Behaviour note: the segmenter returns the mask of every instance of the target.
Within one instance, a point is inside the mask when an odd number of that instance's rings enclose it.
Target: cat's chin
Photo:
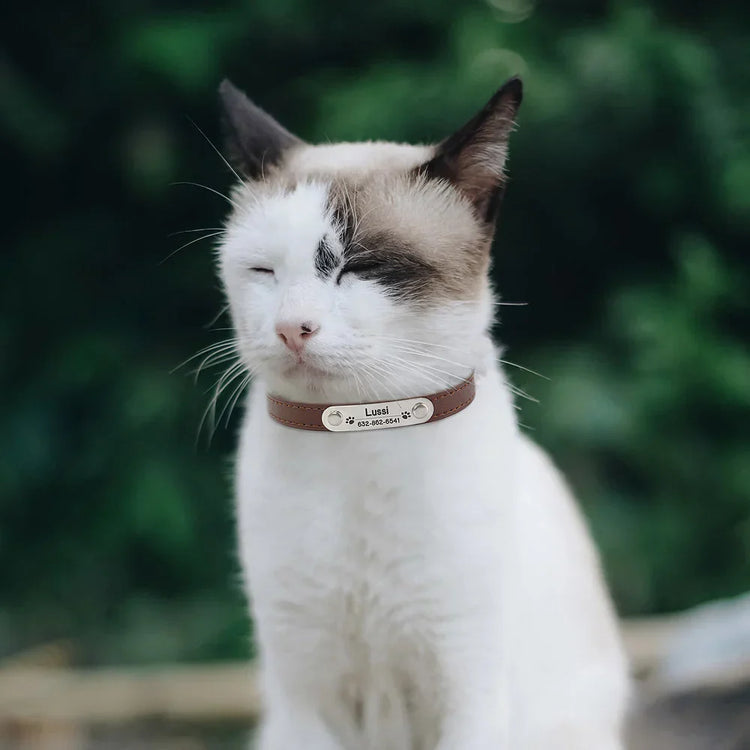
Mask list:
[[[351,403],[363,400],[375,400],[374,395],[364,388],[360,379],[354,378],[344,370],[334,368],[328,369],[304,360],[286,363],[282,366],[266,372],[263,380],[269,393],[291,400],[314,403],[336,402],[341,403]]]
[[[286,365],[267,377],[267,384],[271,391],[279,395],[299,400],[312,400],[317,401],[327,393],[339,391],[343,374],[303,361],[299,361],[294,363]]]
[[[305,371],[295,369],[291,374],[278,373],[263,378],[265,389],[268,394],[292,401],[307,403],[318,403],[349,402],[358,401],[357,397],[349,393],[350,388],[344,378],[338,377],[334,374],[317,374],[311,371]]]
[[[336,373],[324,369],[305,361],[298,361],[284,368],[282,373],[283,377],[297,380],[314,382],[321,379],[328,379],[336,376]]]
[[[471,372],[447,382],[442,378],[434,381],[428,373],[418,377],[410,377],[400,380],[372,380],[366,370],[352,376],[351,372],[341,371],[330,371],[306,364],[298,364],[261,376],[267,393],[285,399],[304,403],[327,404],[374,403],[414,397],[425,394],[438,392],[448,387],[459,385]]]

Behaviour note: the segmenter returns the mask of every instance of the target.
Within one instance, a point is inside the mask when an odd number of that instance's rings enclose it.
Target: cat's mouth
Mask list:
[[[297,359],[286,366],[283,372],[284,376],[289,377],[319,378],[330,377],[336,374],[311,363],[308,359],[298,357]]]

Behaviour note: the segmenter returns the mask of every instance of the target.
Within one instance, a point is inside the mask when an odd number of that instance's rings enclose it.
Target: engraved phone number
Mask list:
[[[357,422],[357,427],[370,427],[386,425],[391,424],[397,424],[401,421],[400,417],[388,417],[386,418],[378,419],[362,420]]]

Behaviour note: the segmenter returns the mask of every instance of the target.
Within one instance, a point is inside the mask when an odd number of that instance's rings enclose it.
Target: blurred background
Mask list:
[[[750,591],[750,26],[745,2],[555,0],[391,0],[349,4],[308,0],[147,0],[68,4],[44,0],[23,9],[6,1],[0,9],[0,143],[4,164],[2,272],[0,276],[0,664],[122,668],[184,663],[217,665],[248,659],[253,651],[234,551],[230,463],[241,408],[222,420],[214,435],[198,428],[219,371],[191,377],[191,354],[228,336],[209,234],[227,212],[222,198],[187,181],[226,192],[231,175],[199,131],[219,143],[216,85],[227,75],[291,130],[309,141],[372,139],[436,141],[461,124],[512,74],[522,74],[527,93],[511,148],[511,185],[501,213],[493,276],[504,301],[526,304],[502,307],[498,333],[511,360],[550,379],[510,367],[511,380],[538,401],[522,400],[521,422],[564,468],[588,515],[620,613],[626,618],[665,615]],[[746,614],[731,650],[750,659],[750,605],[731,604]],[[181,733],[177,747],[235,747],[220,730],[207,739]],[[21,695],[0,675],[0,705]],[[13,743],[36,742],[16,716]],[[75,734],[70,747],[87,746],[94,736]]]

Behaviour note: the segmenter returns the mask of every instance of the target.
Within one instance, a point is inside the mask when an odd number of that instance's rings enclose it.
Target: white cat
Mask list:
[[[462,129],[436,146],[365,143],[309,146],[288,132],[226,81],[221,88],[229,157],[242,178],[231,193],[234,206],[219,251],[220,275],[228,297],[241,361],[253,378],[237,461],[238,534],[243,566],[255,621],[266,707],[260,750],[619,750],[628,686],[626,664],[597,557],[568,489],[545,454],[518,431],[511,395],[489,334],[494,308],[488,277],[493,230],[503,190],[508,138],[521,97],[521,81],[512,78]],[[471,382],[474,373],[477,397],[441,420],[416,425],[401,403]],[[321,422],[322,407],[374,403],[393,410],[398,428],[369,430],[376,422],[345,422],[346,407],[326,425]],[[316,428],[303,429],[278,422],[268,412],[269,402],[311,418]],[[334,421],[349,433],[328,431]]]

